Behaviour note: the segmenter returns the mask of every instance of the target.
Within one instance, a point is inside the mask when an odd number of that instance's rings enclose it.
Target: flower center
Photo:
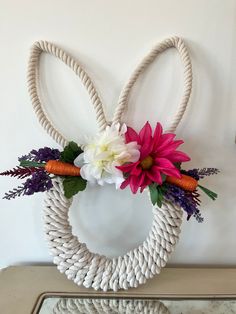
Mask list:
[[[151,168],[154,162],[152,157],[149,155],[143,159],[140,164],[143,170],[147,170]]]

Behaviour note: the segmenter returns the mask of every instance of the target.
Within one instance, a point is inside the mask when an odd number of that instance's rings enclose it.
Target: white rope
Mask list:
[[[178,241],[182,219],[182,209],[165,200],[161,208],[152,206],[153,216],[153,222],[151,230],[146,240],[138,247],[124,255],[116,258],[109,258],[90,252],[86,245],[80,242],[78,238],[72,234],[72,228],[69,222],[68,213],[72,200],[65,199],[62,181],[58,178],[53,180],[53,188],[46,193],[44,214],[45,224],[45,230],[51,253],[54,258],[54,262],[60,271],[77,284],[96,289],[109,290],[127,289],[131,287],[136,287],[155,275],[160,273],[161,268],[165,266],[171,253]],[[53,125],[43,108],[38,95],[38,82],[39,60],[42,52],[47,52],[57,57],[70,67],[78,75],[88,91],[96,111],[97,120],[101,131],[105,128],[107,124],[103,110],[103,106],[94,86],[88,76],[77,61],[56,46],[45,41],[41,41],[34,44],[30,57],[28,82],[31,99],[37,116],[44,129],[61,145],[65,146],[67,141]],[[113,122],[121,122],[121,118],[127,106],[128,97],[131,89],[140,74],[155,58],[161,52],[170,47],[176,47],[180,54],[184,67],[184,81],[185,85],[184,94],[180,106],[169,127],[168,131],[174,131],[182,118],[188,102],[191,90],[192,78],[191,64],[186,47],[180,38],[175,37],[166,40],[154,48],[143,60],[133,73],[122,91],[114,117]]]
[[[132,88],[141,73],[146,69],[149,64],[153,62],[156,57],[162,52],[169,48],[174,47],[178,50],[183,64],[184,70],[184,90],[182,98],[179,107],[167,129],[168,132],[174,132],[176,129],[182,118],[187,106],[191,92],[192,84],[192,70],[191,61],[186,47],[183,40],[178,37],[173,37],[165,40],[155,46],[141,61],[135,69],[131,75],[128,81],[121,92],[119,99],[117,108],[116,108],[113,120],[116,123],[121,122],[122,117],[128,105],[128,99]]]
[[[109,258],[89,251],[86,244],[80,242],[78,238],[72,234],[72,228],[69,221],[68,212],[72,201],[65,198],[61,180],[58,178],[53,181],[53,188],[46,193],[44,216],[45,222],[45,230],[51,253],[54,258],[54,262],[61,273],[65,273],[67,277],[79,285],[83,285],[88,288],[92,287],[97,290],[101,289],[105,291],[110,290],[127,289],[130,287],[136,287],[140,284],[144,284],[148,278],[160,273],[161,268],[165,266],[168,259],[179,239],[180,227],[182,219],[182,209],[165,200],[161,208],[156,207],[152,207],[153,215],[153,222],[151,230],[146,240],[138,247],[124,255],[114,258]]]
[[[107,124],[102,103],[94,86],[90,78],[79,63],[63,50],[55,45],[46,41],[40,41],[35,43],[32,47],[28,68],[28,88],[33,107],[40,123],[50,136],[59,144],[64,147],[68,142],[65,138],[54,126],[52,122],[47,115],[41,103],[39,95],[39,64],[41,53],[45,52],[57,57],[73,70],[80,78],[88,92],[96,112],[96,116],[100,131],[104,130]],[[191,61],[189,57],[187,49],[182,39],[177,37],[174,37],[167,39],[155,46],[142,60],[136,68],[125,85],[120,95],[117,108],[116,108],[113,120],[115,122],[121,122],[122,115],[123,115],[128,104],[128,97],[133,86],[139,76],[151,62],[155,59],[158,54],[171,47],[174,47],[178,50],[184,66],[184,93],[178,109],[171,122],[169,127],[167,127],[167,131],[173,132],[180,122],[186,109],[190,95],[192,86],[192,70]]]
[[[46,41],[40,41],[35,43],[32,47],[28,67],[28,90],[31,98],[32,104],[39,121],[48,134],[59,144],[64,147],[67,143],[67,141],[63,135],[55,128],[52,122],[47,115],[41,103],[39,95],[39,67],[40,57],[43,51],[44,52],[48,53],[58,58],[74,71],[76,75],[78,75],[88,92],[95,109],[96,113],[96,118],[101,132],[107,125],[106,121],[102,103],[94,86],[90,78],[78,61],[74,60],[71,56],[61,49],[55,45]]]
[[[97,299],[93,298],[89,299],[85,298],[60,298],[53,308],[53,314],[80,314],[84,313],[93,314],[139,314],[169,314],[170,312],[162,302],[155,300],[143,300],[133,299],[129,300],[125,299]]]

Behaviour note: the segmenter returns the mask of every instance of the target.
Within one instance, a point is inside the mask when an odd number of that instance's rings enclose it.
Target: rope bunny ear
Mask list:
[[[55,45],[46,41],[40,41],[35,43],[32,47],[30,56],[29,60],[28,71],[28,88],[32,103],[34,109],[40,123],[50,136],[59,144],[63,147],[69,142],[65,138],[54,126],[52,122],[46,113],[44,109],[40,100],[39,93],[39,65],[41,53],[44,52],[48,53],[58,58],[73,70],[79,77],[81,81],[87,90],[95,109],[96,113],[96,117],[99,127],[100,131],[104,130],[107,124],[103,108],[103,105],[99,97],[95,87],[90,78],[78,61],[74,60],[71,56],[61,49]]]
[[[172,37],[163,41],[155,46],[141,61],[135,69],[131,75],[128,81],[121,92],[116,110],[114,115],[113,122],[119,123],[128,105],[128,99],[132,88],[141,73],[146,69],[149,64],[153,62],[156,57],[162,52],[169,48],[174,47],[178,50],[184,67],[184,89],[183,96],[177,111],[172,120],[167,130],[170,132],[174,132],[176,129],[182,118],[187,106],[191,92],[192,86],[192,70],[191,61],[186,47],[183,40],[178,37]]]

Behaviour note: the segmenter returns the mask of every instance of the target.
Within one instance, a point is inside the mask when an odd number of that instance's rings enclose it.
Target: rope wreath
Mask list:
[[[122,256],[110,258],[89,251],[86,244],[80,242],[78,238],[72,234],[72,228],[69,221],[68,213],[72,200],[64,197],[62,182],[60,178],[55,178],[53,182],[53,188],[46,193],[44,213],[45,229],[47,239],[54,262],[60,271],[77,284],[96,289],[109,290],[127,289],[131,287],[136,287],[155,275],[160,273],[161,268],[165,266],[178,241],[182,219],[182,208],[164,199],[162,207],[152,206],[153,218],[152,228],[146,240],[141,245]],[[47,115],[41,103],[39,95],[39,66],[41,53],[45,52],[57,57],[67,65],[78,75],[88,92],[96,112],[96,117],[100,131],[104,130],[108,124],[105,117],[103,105],[94,85],[88,75],[79,63],[64,51],[53,44],[45,41],[39,41],[33,45],[29,61],[28,82],[29,92],[34,109],[40,123],[50,136],[63,147],[68,143],[67,139],[54,127],[52,122]],[[138,77],[155,58],[158,54],[171,47],[175,47],[179,53],[184,67],[184,89],[183,96],[178,109],[167,129],[172,132],[176,129],[182,118],[187,106],[191,91],[192,81],[192,72],[191,63],[186,46],[181,38],[172,37],[156,45],[143,59],[134,71],[122,90],[114,116],[113,122],[120,123],[128,103],[128,99],[131,89]]]
[[[124,314],[169,314],[169,311],[163,303],[159,301],[153,300],[137,300],[115,299],[87,299],[79,298],[75,299],[71,298],[60,298],[53,308],[53,314],[71,314],[88,313],[105,314],[103,313],[112,314],[117,314],[115,313]]]

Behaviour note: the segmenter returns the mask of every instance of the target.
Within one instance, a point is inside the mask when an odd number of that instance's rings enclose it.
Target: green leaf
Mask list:
[[[162,173],[161,174],[162,181],[163,183],[166,179],[167,175],[166,175]]]
[[[162,206],[162,200],[158,198],[157,201],[157,203],[156,203],[159,208],[163,207]]]
[[[159,207],[161,208],[164,196],[164,190],[162,186],[157,186],[157,190],[158,194],[157,203],[158,207]]]
[[[71,163],[73,164],[74,160],[83,152],[82,150],[75,142],[71,141],[72,142],[69,142],[67,146],[66,145],[64,149],[61,153],[60,158],[61,161]]]
[[[156,205],[161,208],[164,197],[164,193],[166,189],[166,187],[162,185],[157,185],[156,183],[152,183],[154,184],[149,185],[149,189],[150,193],[151,201],[153,205]]]
[[[47,163],[40,163],[32,161],[25,160],[21,160],[20,162],[20,166],[25,167],[45,167],[45,164]]]
[[[180,170],[181,168],[181,162],[174,162],[175,167]]]
[[[157,202],[158,196],[157,188],[157,184],[155,183],[151,184],[150,183],[149,188],[151,201],[154,206]]]
[[[216,199],[218,195],[214,192],[210,190],[205,187],[202,186],[198,184],[198,187],[209,197],[213,200],[217,200]]]
[[[160,188],[163,194],[164,196],[164,194],[167,190],[168,189],[165,183],[165,181],[162,185],[158,186],[159,190]]]
[[[81,177],[73,176],[67,176],[63,181],[64,193],[65,197],[69,199],[80,191],[83,191],[86,187],[87,183],[88,182]]]

